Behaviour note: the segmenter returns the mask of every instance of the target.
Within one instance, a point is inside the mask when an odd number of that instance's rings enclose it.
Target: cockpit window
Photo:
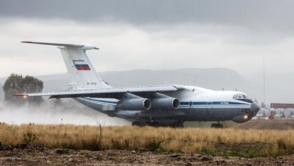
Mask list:
[[[232,99],[239,100],[251,103],[254,102],[245,94],[244,94],[238,93],[240,94],[236,94],[232,97],[234,98]]]
[[[243,94],[237,94],[233,96],[233,99],[249,99],[249,97],[247,95]]]

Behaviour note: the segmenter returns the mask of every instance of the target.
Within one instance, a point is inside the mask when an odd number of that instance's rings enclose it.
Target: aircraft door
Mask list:
[[[211,102],[207,102],[206,105],[207,118],[210,119],[214,117],[213,110],[213,103]]]

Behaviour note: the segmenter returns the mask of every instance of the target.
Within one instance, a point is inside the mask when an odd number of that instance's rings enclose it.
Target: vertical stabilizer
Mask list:
[[[70,76],[71,81],[69,85],[71,90],[86,89],[96,89],[109,88],[110,86],[105,83],[98,74],[86,54],[86,50],[97,49],[95,46],[87,44],[70,44],[52,43],[34,42],[26,41],[25,41],[21,43],[41,44],[46,45],[51,45],[58,46],[58,47],[61,51],[66,67]]]

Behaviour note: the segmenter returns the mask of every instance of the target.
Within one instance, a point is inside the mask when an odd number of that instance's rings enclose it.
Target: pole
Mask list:
[[[265,94],[265,58],[263,58],[263,84],[264,98],[264,103],[266,106],[265,102],[266,103],[265,99],[266,101]]]

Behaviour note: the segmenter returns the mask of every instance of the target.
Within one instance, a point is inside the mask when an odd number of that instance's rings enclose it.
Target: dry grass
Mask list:
[[[281,131],[275,130],[244,130],[236,129],[180,128],[176,129],[172,128],[135,127],[130,126],[118,127],[105,127],[100,125],[94,126],[57,125],[36,125],[32,124],[19,126],[15,125],[0,124],[0,143],[7,145],[13,145],[21,143],[40,143],[49,148],[60,148],[83,149],[95,150],[112,149],[125,149],[148,150],[183,152],[199,152],[212,153],[218,155],[226,155],[231,154],[251,157],[259,156],[292,154],[294,145],[294,130],[285,130]],[[223,147],[232,147],[227,149]],[[237,146],[241,147],[238,150]]]

